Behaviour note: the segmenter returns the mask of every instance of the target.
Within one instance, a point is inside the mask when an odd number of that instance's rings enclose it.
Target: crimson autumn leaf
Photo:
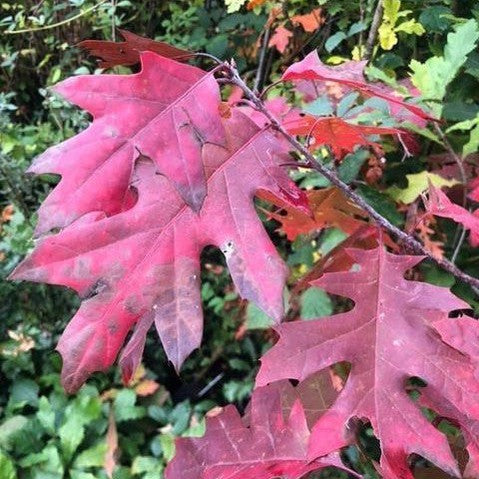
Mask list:
[[[34,251],[13,273],[13,278],[65,285],[77,291],[84,299],[80,308],[65,330],[58,346],[64,362],[62,376],[64,386],[70,391],[77,389],[91,372],[105,369],[112,364],[129,331],[136,323],[137,327],[122,359],[127,379],[138,362],[149,325],[154,321],[167,355],[177,369],[192,350],[200,344],[202,332],[202,317],[199,284],[200,269],[199,254],[205,245],[216,245],[223,251],[231,274],[241,296],[254,302],[276,321],[280,321],[283,313],[283,288],[287,270],[263,228],[254,208],[253,197],[258,189],[267,190],[294,206],[307,205],[302,192],[295,187],[282,166],[288,158],[287,151],[270,131],[261,129],[239,111],[232,109],[230,118],[221,118],[217,131],[222,133],[222,143],[204,143],[201,148],[201,158],[208,186],[208,194],[200,211],[196,213],[184,202],[169,180],[152,160],[142,156],[137,160],[130,183],[137,196],[137,202],[127,210],[110,216],[101,211],[85,214],[58,233],[41,239]],[[104,197],[103,186],[107,178],[93,182],[97,189],[90,192],[92,204]],[[205,136],[216,120],[211,116],[207,125],[197,126],[199,133]],[[183,165],[182,157],[169,156],[170,166]],[[76,176],[77,170],[63,168],[66,180]],[[175,136],[175,129],[170,125],[172,129],[158,134]],[[89,159],[78,158],[77,169]],[[64,146],[63,151],[68,155],[69,149]]]
[[[365,65],[361,62],[354,68],[351,74],[347,74],[349,68],[352,63],[351,61],[346,67],[329,67],[323,64],[319,58],[316,50],[309,54],[301,61],[293,64],[287,69],[282,78],[284,80],[317,80],[325,82],[336,82],[358,91],[365,96],[373,96],[384,99],[390,104],[396,105],[409,111],[420,118],[432,120],[434,119],[418,106],[404,101],[397,95],[389,92],[385,89],[356,79],[361,67]]]
[[[369,419],[381,443],[381,471],[385,479],[414,479],[407,465],[408,455],[414,453],[421,455],[453,475],[458,475],[458,470],[445,436],[429,423],[405,391],[405,382],[411,377],[420,377],[428,383],[425,390],[441,408],[447,408],[451,419],[467,429],[470,421],[479,420],[479,382],[477,378],[477,361],[468,354],[479,333],[477,322],[469,324],[470,330],[463,329],[460,337],[453,333],[457,340],[441,340],[445,321],[455,322],[446,316],[450,310],[468,308],[467,304],[452,295],[447,289],[420,282],[404,280],[404,273],[421,261],[422,257],[393,255],[379,247],[372,250],[347,250],[358,265],[359,271],[328,273],[311,284],[322,288],[331,293],[351,298],[356,304],[351,311],[312,321],[300,321],[279,326],[280,339],[276,346],[264,356],[257,382],[260,386],[272,381],[288,378],[302,380],[322,369],[340,361],[351,362],[351,371],[344,388],[330,410],[320,418],[313,429],[309,454],[312,459],[330,450],[332,445],[339,448],[353,441],[348,427],[352,418]]]
[[[206,196],[206,180],[202,157],[204,144],[226,145],[225,133],[218,110],[221,101],[218,85],[212,74],[192,66],[179,63],[146,51],[142,56],[142,69],[140,73],[129,75],[83,75],[70,78],[55,86],[54,90],[70,101],[91,113],[93,121],[86,130],[62,143],[50,148],[36,159],[28,171],[36,174],[53,173],[61,175],[62,179],[40,208],[36,233],[41,234],[54,228],[66,226],[83,215],[95,211],[103,211],[107,215],[113,215],[123,210],[130,200],[127,194],[134,163],[140,152],[154,161],[159,173],[167,176],[188,205],[198,212]]]
[[[338,161],[342,160],[347,153],[352,153],[357,146],[362,146],[371,147],[378,156],[383,156],[382,147],[377,143],[367,138],[371,135],[399,135],[403,132],[395,128],[388,128],[348,123],[340,118],[335,117],[317,118],[311,115],[306,115],[286,120],[283,124],[290,134],[312,137],[315,141],[310,145],[311,149],[316,149],[324,145],[328,145],[331,149],[333,154]]]
[[[281,229],[290,241],[294,241],[299,234],[307,234],[313,231],[320,231],[325,228],[334,226],[342,230],[346,233],[351,234],[365,224],[365,220],[360,218],[365,218],[365,214],[361,209],[346,198],[340,190],[335,187],[331,187],[318,190],[313,190],[306,192],[306,194],[312,215],[308,214],[296,208],[292,208],[284,202],[270,194],[262,193],[259,196],[284,211],[284,214],[280,212],[266,212],[269,218],[276,220],[281,224]]]
[[[288,479],[297,479],[309,472],[331,466],[344,467],[334,449],[324,457],[310,461],[307,454],[310,436],[305,409],[301,401],[304,396],[318,395],[325,385],[324,376],[304,387],[301,385],[295,388],[286,380],[258,389],[253,393],[249,413],[242,419],[234,406],[228,406],[217,416],[206,419],[206,434],[201,438],[181,438],[176,440],[176,455],[166,468],[166,479],[182,479],[186,477],[190,479],[270,479],[281,477]],[[318,417],[318,411],[309,410],[309,414]]]
[[[140,53],[146,51],[154,52],[164,57],[175,59],[179,61],[186,61],[193,55],[192,53],[172,46],[166,43],[139,36],[126,30],[118,29],[125,41],[121,42],[116,42],[100,40],[86,40],[79,43],[78,47],[85,49],[91,55],[100,58],[99,65],[103,68],[109,68],[120,65],[133,65],[140,62]]]
[[[470,231],[470,236],[469,240],[472,246],[479,246],[479,209],[472,213],[461,206],[451,202],[445,193],[438,188],[434,187],[430,182],[429,189],[429,198],[426,202],[426,210],[433,215],[451,219],[458,223],[462,224],[465,229]]]

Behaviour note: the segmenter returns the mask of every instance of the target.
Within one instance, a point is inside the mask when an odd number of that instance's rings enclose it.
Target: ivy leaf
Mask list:
[[[404,280],[404,274],[424,258],[416,256],[399,256],[388,253],[381,246],[372,250],[346,250],[357,265],[354,271],[329,273],[311,284],[334,294],[351,298],[355,305],[351,311],[316,320],[287,323],[277,327],[281,339],[262,359],[262,364],[257,380],[258,386],[288,378],[302,380],[312,374],[340,361],[350,361],[352,368],[344,388],[330,410],[320,417],[313,428],[309,457],[313,459],[329,451],[332,446],[341,447],[355,440],[350,425],[353,418],[368,418],[381,443],[381,472],[388,478],[414,479],[406,461],[411,453],[420,454],[454,476],[458,476],[459,472],[445,436],[431,425],[407,394],[404,383],[411,377],[421,377],[427,384],[425,391],[439,404],[451,411],[450,419],[467,428],[470,421],[479,419],[479,383],[476,377],[476,362],[469,355],[479,333],[477,322],[470,321],[470,329],[460,328],[461,336],[454,328],[456,319],[448,318],[449,311],[469,307],[466,303],[452,295],[447,289],[420,282]],[[448,324],[449,337],[444,333]]]
[[[184,61],[188,60],[193,54],[185,50],[174,47],[166,43],[139,36],[126,30],[118,29],[125,41],[121,42],[115,42],[100,40],[86,40],[79,43],[77,46],[87,51],[91,55],[100,58],[99,63],[100,67],[105,69],[120,65],[134,65],[140,62],[140,53],[146,51],[154,52],[164,57]]]

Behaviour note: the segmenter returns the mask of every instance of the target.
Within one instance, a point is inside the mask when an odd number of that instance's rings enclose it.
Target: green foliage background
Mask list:
[[[186,363],[179,378],[169,366],[157,340],[150,337],[144,359],[145,370],[137,385],[152,379],[159,387],[153,394],[141,395],[135,387],[124,388],[116,371],[95,375],[76,396],[66,397],[59,384],[60,359],[53,350],[59,335],[79,303],[73,294],[60,288],[4,281],[7,275],[31,248],[36,209],[57,178],[44,176],[33,180],[22,173],[35,155],[86,127],[86,116],[50,94],[47,87],[71,75],[96,72],[95,62],[73,46],[85,38],[117,39],[117,27],[192,50],[205,51],[224,59],[234,57],[245,79],[254,79],[259,57],[254,48],[268,17],[271,1],[250,11],[245,1],[187,0],[156,1],[28,0],[0,2],[0,210],[4,211],[0,234],[0,479],[82,479],[107,478],[104,466],[110,414],[118,430],[119,453],[113,478],[158,478],[173,453],[173,437],[202,433],[204,414],[215,406],[233,402],[243,409],[252,387],[259,357],[271,342],[268,320],[260,310],[239,300],[217,250],[203,252],[203,298],[206,322],[204,345]],[[474,48],[473,27],[466,37],[449,40],[449,50],[442,56],[450,32],[468,18],[479,19],[479,9],[473,0],[390,1],[375,50],[372,74],[383,79],[402,78],[413,68],[416,83],[437,114],[454,126],[449,140],[459,152],[465,146],[473,152],[479,142],[479,52]],[[336,62],[357,57],[364,47],[376,1],[292,0],[282,2],[286,18],[321,6],[327,15],[324,27],[310,34],[295,27],[293,44],[283,56],[269,48],[263,84],[277,80],[284,66],[316,47],[324,60]],[[290,247],[275,232],[273,223],[267,226],[297,277],[311,268],[316,254],[325,254],[345,237],[337,230],[329,230],[316,237],[300,238]],[[366,477],[375,477],[370,459],[378,459],[379,449],[367,426],[361,438],[362,447],[345,450],[345,458]],[[400,154],[390,150],[391,167],[387,170],[383,187],[407,187],[406,174],[424,171],[424,162],[412,165],[400,161]],[[304,319],[330,314],[335,304],[320,290],[309,290],[298,305]],[[405,220],[380,192],[362,185],[363,195],[399,226]],[[429,281],[451,284],[451,279],[428,264],[423,273]],[[458,265],[472,273],[471,253],[465,245],[458,258]],[[454,243],[453,227],[445,223],[446,249],[450,253]],[[360,172],[345,161],[343,177],[352,182]],[[435,152],[437,138],[430,131],[424,152]],[[299,176],[296,181],[319,185],[323,179]],[[467,288],[457,287],[455,291],[475,303]],[[320,477],[340,478],[346,475],[329,470]],[[317,115],[331,107],[323,103],[315,105]],[[461,49],[467,41],[473,45],[461,58]],[[364,162],[359,151],[353,161]]]

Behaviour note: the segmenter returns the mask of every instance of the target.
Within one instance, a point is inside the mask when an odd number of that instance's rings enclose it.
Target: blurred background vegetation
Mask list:
[[[205,412],[232,401],[244,409],[252,387],[259,357],[274,339],[262,312],[238,299],[220,254],[214,249],[203,251],[202,293],[206,323],[204,345],[188,359],[179,378],[166,360],[158,341],[150,335],[143,364],[130,388],[122,386],[118,371],[95,375],[77,395],[67,397],[59,385],[60,357],[53,351],[60,333],[79,304],[72,292],[57,287],[4,281],[7,275],[32,247],[32,232],[36,221],[35,210],[57,180],[54,176],[31,178],[23,174],[34,156],[86,127],[89,118],[48,91],[48,87],[68,76],[98,71],[95,61],[74,46],[88,38],[118,40],[118,27],[194,51],[205,51],[223,59],[234,57],[244,77],[253,82],[261,55],[265,64],[259,87],[277,80],[285,66],[317,47],[322,59],[334,64],[349,59],[359,59],[363,53],[377,0],[292,0],[283,2],[234,0],[144,0],[64,0],[0,1],[0,386],[0,479],[29,479],[160,478],[167,461],[173,456],[175,436],[201,434]],[[479,17],[476,0],[405,0],[399,5],[409,26],[385,25],[374,51],[374,65],[387,75],[403,77],[412,58],[422,61],[443,50],[448,32],[458,17]],[[468,74],[450,85],[442,116],[450,123],[473,119],[478,115],[479,54],[475,52],[466,63]],[[293,276],[306,273],[315,261],[345,237],[333,228],[320,235],[300,239],[289,245],[275,231],[275,224],[268,222],[268,229],[293,269]],[[375,477],[369,456],[378,458],[378,446],[368,428],[364,428],[363,447],[344,451],[349,462],[368,477]],[[311,291],[301,299],[296,309],[304,319],[332,313],[331,299],[318,291]],[[268,23],[273,8],[281,8],[275,21],[286,25],[292,34],[281,54],[275,46],[260,48],[265,37],[271,38]],[[322,26],[311,29],[290,21],[293,16],[309,14],[314,8],[321,8]],[[435,270],[428,270],[429,278],[447,285],[448,279]],[[345,474],[327,470],[321,477],[340,478]],[[467,250],[457,261],[467,270]],[[126,68],[116,67],[116,72],[129,72]],[[458,145],[466,140],[458,136]]]

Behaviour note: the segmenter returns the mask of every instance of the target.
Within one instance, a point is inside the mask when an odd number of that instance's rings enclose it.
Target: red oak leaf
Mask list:
[[[415,115],[424,119],[432,120],[434,119],[419,107],[411,103],[407,103],[395,93],[390,93],[381,87],[377,87],[357,78],[358,72],[357,68],[354,69],[351,75],[344,75],[347,70],[345,67],[329,67],[323,64],[319,58],[317,51],[313,51],[301,61],[293,64],[287,69],[283,76],[283,80],[311,80],[309,81],[319,80],[324,82],[328,81],[337,83],[358,91],[365,96],[374,96],[386,100],[390,105],[393,104],[406,109]]]
[[[98,40],[86,40],[79,43],[78,47],[88,51],[90,55],[100,58],[99,65],[103,68],[109,68],[120,65],[133,65],[140,62],[140,53],[146,51],[154,52],[164,57],[175,59],[179,61],[186,61],[193,55],[192,53],[172,46],[166,43],[153,40],[139,36],[126,30],[118,29],[125,41],[121,42],[117,42]]]
[[[285,121],[284,125],[288,132],[294,135],[300,135],[313,138],[314,142],[310,146],[313,150],[325,145],[329,146],[337,160],[342,160],[347,153],[352,153],[357,146],[362,146],[371,147],[378,156],[383,156],[382,147],[377,143],[367,138],[367,136],[374,135],[401,135],[401,130],[390,128],[351,124],[337,117],[317,118],[310,115],[306,115]]]
[[[319,420],[313,428],[310,451],[311,460],[331,450],[331,446],[338,448],[353,441],[349,426],[353,418],[369,419],[381,443],[381,471],[385,479],[414,479],[407,465],[408,454],[420,454],[452,475],[458,475],[457,467],[445,436],[431,425],[405,391],[405,382],[411,377],[420,377],[427,382],[426,390],[436,402],[451,411],[451,418],[467,428],[469,421],[479,420],[479,382],[477,378],[477,362],[468,357],[469,344],[477,340],[479,332],[477,322],[458,341],[444,341],[435,327],[437,321],[456,321],[447,317],[448,311],[470,307],[446,289],[428,284],[404,279],[405,272],[421,261],[422,257],[392,255],[381,247],[371,250],[348,250],[360,271],[328,273],[312,284],[335,294],[351,298],[356,304],[351,311],[312,321],[287,323],[278,327],[280,338],[276,346],[264,356],[258,378],[258,385],[286,378],[303,379],[326,367],[341,361],[351,362],[351,372],[335,404]]]
[[[465,229],[470,231],[470,236],[469,240],[472,246],[476,247],[479,246],[479,209],[472,213],[459,205],[452,203],[444,192],[430,184],[429,189],[429,198],[426,202],[426,210],[433,215],[451,219],[458,223],[462,224]]]
[[[188,205],[198,212],[206,196],[206,180],[202,157],[205,144],[227,145],[219,110],[221,100],[217,83],[212,75],[192,66],[182,64],[150,52],[142,53],[142,72],[130,75],[85,75],[69,78],[53,88],[68,100],[91,113],[93,122],[86,130],[59,145],[52,147],[37,158],[28,171],[35,173],[57,173],[63,178],[39,209],[38,233],[44,233],[56,227],[63,227],[85,214],[95,211],[102,211],[111,216],[125,209],[128,187],[135,160],[140,152],[153,160],[159,173],[168,177]]]
[[[259,196],[284,211],[284,213],[278,212],[267,212],[267,215],[281,224],[280,228],[286,235],[289,240],[293,241],[301,234],[307,234],[313,231],[320,231],[325,228],[330,227],[336,227],[349,234],[351,234],[365,224],[365,220],[360,218],[365,218],[365,213],[358,207],[347,199],[339,189],[332,187],[319,190],[314,190],[306,192],[308,199],[309,205],[312,215],[300,210],[296,208],[292,208],[284,202],[270,194],[261,193]]]
[[[273,34],[270,39],[268,46],[271,47],[275,47],[280,53],[284,53],[288,45],[290,39],[293,35],[293,33],[282,25],[279,25],[275,30]]]
[[[181,438],[176,441],[176,456],[169,464],[166,471],[166,479],[183,479],[186,472],[189,479],[270,479],[281,477],[288,479],[297,479],[311,471],[330,466],[344,467],[333,449],[324,457],[310,461],[307,454],[310,435],[305,412],[301,400],[304,392],[301,387],[295,388],[287,380],[272,385],[257,389],[253,394],[248,414],[242,419],[234,406],[228,406],[218,415],[208,418],[206,422],[206,434],[201,438]],[[317,396],[322,391],[311,389],[306,394]]]
[[[434,395],[428,394],[426,391],[421,393],[421,404],[422,404],[434,410],[442,416],[446,418],[457,418],[455,422],[461,425],[469,456],[469,460],[463,475],[468,478],[479,477],[479,420],[472,420],[452,403],[444,401],[437,401]],[[468,356],[477,363],[479,359],[479,331],[477,327],[477,320],[467,317],[461,317],[453,320],[447,319],[440,320],[434,323],[434,327],[439,333],[445,342]]]
[[[167,355],[177,369],[192,350],[200,344],[202,333],[199,254],[205,245],[216,245],[222,249],[234,281],[242,297],[250,299],[278,322],[283,314],[283,287],[287,271],[256,214],[252,199],[258,189],[270,191],[288,203],[299,207],[306,202],[302,192],[292,183],[282,166],[288,157],[287,151],[271,132],[258,127],[240,112],[232,108],[232,116],[223,119],[218,131],[222,132],[224,146],[216,143],[205,143],[202,148],[202,162],[208,186],[208,193],[200,212],[196,213],[185,203],[167,178],[161,173],[156,163],[144,157],[137,160],[130,186],[137,192],[137,202],[128,210],[107,217],[102,211],[86,214],[58,233],[41,239],[33,253],[14,271],[13,278],[60,284],[75,289],[85,300],[63,334],[58,346],[64,361],[62,376],[65,387],[71,391],[77,389],[91,372],[109,367],[113,362],[129,331],[136,323],[137,327],[122,357],[125,379],[133,372],[138,364],[147,330],[154,321]],[[92,193],[93,201],[100,194],[103,183],[96,181],[97,192]],[[182,164],[181,158],[169,156],[170,165]],[[77,172],[64,170],[67,178]]]

